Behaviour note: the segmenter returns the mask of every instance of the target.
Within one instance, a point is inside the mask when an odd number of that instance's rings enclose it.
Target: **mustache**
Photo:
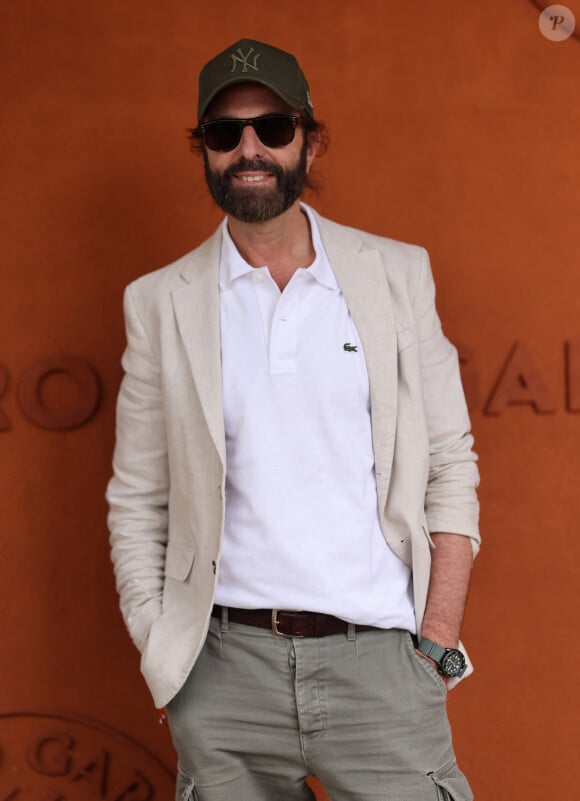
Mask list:
[[[283,177],[283,170],[278,164],[261,159],[250,160],[242,158],[225,170],[222,177],[229,180],[235,174],[242,171],[262,171],[272,173],[278,178]]]

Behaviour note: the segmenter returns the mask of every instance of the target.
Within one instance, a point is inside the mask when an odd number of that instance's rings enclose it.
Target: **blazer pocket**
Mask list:
[[[181,581],[185,581],[189,575],[194,561],[195,551],[193,547],[189,545],[185,545],[177,542],[169,541],[167,545],[165,557],[165,574],[167,577]]]

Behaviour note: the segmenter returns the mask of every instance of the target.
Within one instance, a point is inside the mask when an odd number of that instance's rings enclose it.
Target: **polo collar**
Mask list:
[[[255,268],[244,259],[239,252],[230,234],[227,223],[227,217],[221,222],[221,244],[219,274],[219,285],[222,290],[228,288],[235,280],[243,275],[253,272]],[[313,245],[315,252],[315,260],[303,271],[322,285],[331,289],[338,289],[338,283],[333,271],[321,238],[319,227],[311,208],[307,204],[301,203],[301,209],[306,214],[310,226]]]

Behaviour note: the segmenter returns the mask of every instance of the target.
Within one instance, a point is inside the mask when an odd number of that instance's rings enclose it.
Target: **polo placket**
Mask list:
[[[270,375],[296,373],[297,369],[296,355],[297,349],[297,321],[300,292],[304,277],[299,270],[281,293],[267,268],[259,268],[259,273],[254,276],[254,284],[264,332],[265,341],[268,349],[269,369]]]

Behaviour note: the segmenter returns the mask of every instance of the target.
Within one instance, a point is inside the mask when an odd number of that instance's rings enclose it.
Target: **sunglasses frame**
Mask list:
[[[294,140],[296,131],[301,117],[298,115],[274,112],[261,115],[251,118],[219,118],[200,124],[198,130],[204,145],[215,152],[230,152],[238,146],[241,140],[244,128],[248,126],[252,127],[261,143],[269,148],[279,148],[287,146]],[[290,121],[291,125],[291,137],[288,142],[278,145],[271,145],[264,141],[260,135],[259,129],[261,121],[266,121],[273,118]],[[231,147],[223,148],[216,148],[212,147],[207,143],[206,136],[208,129],[217,124],[224,123],[235,123],[238,128],[239,134],[236,141]]]

